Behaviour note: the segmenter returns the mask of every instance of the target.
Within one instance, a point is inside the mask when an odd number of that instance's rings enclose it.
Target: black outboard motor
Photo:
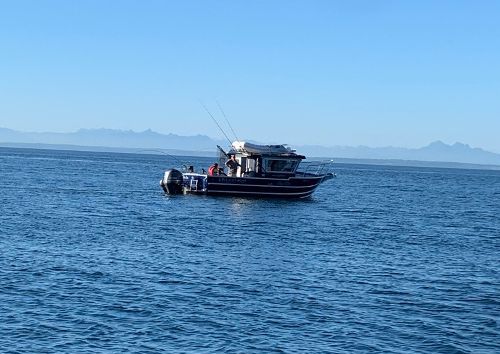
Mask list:
[[[183,194],[183,174],[179,171],[175,169],[171,169],[166,171],[163,178],[160,182],[160,184],[165,192],[169,194]]]

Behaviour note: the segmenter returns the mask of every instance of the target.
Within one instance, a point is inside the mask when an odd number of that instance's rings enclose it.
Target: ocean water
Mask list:
[[[299,201],[268,200],[194,196],[165,196],[158,184],[164,170],[178,163],[168,156],[17,149],[0,148],[0,353],[423,353],[500,353],[500,171],[375,166],[339,164],[335,167],[338,177],[323,184],[311,199]],[[192,164],[208,166],[211,159],[195,159]]]

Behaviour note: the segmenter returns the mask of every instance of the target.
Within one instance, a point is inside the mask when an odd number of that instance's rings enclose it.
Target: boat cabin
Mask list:
[[[306,157],[296,154],[295,151],[284,145],[260,145],[243,142],[234,142],[230,151],[225,155],[221,154],[222,167],[227,159],[226,155],[235,155],[236,160],[240,166],[237,171],[236,177],[257,177],[280,178],[288,178],[294,175],[300,163]]]

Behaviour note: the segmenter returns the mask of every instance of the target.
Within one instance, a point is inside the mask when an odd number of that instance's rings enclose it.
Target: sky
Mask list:
[[[202,102],[232,137],[217,103],[218,101],[239,138],[264,142],[298,144],[420,147],[438,139],[450,144],[457,141],[500,153],[500,1],[414,1],[376,0],[328,1],[218,0],[189,1],[118,0],[52,1],[0,0],[0,127],[26,131],[70,132],[83,128],[107,128],[140,131],[151,129],[158,132],[185,135],[203,134],[216,138],[223,137],[203,107]]]

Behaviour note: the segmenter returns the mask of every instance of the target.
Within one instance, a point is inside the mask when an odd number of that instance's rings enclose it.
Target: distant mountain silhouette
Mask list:
[[[311,146],[303,146],[296,149],[311,156],[323,156],[344,158],[367,159],[385,159],[446,162],[500,165],[500,154],[493,153],[479,148],[473,148],[466,144],[458,143],[451,145],[446,144],[440,141],[436,141],[424,147],[415,149],[394,147],[388,147],[372,148],[364,146],[352,147],[339,146],[333,147]]]
[[[228,142],[221,140],[215,140],[205,135],[183,136],[172,134],[162,134],[149,130],[139,132],[108,129],[83,129],[70,133],[58,133],[46,132],[42,133],[22,132],[4,128],[0,128],[0,143],[50,144],[51,146],[60,145],[85,146],[89,147],[135,149],[159,149],[180,151],[205,154],[214,152],[216,145],[226,146]],[[436,141],[424,147],[416,149],[389,147],[372,148],[365,146],[350,147],[342,146],[329,147],[308,145],[294,147],[298,152],[309,156],[335,158],[393,160],[403,160],[464,163],[494,165],[500,166],[500,154],[489,152],[479,148],[473,148],[466,144],[458,143],[451,145],[446,144],[440,141]]]
[[[21,132],[4,128],[0,128],[0,142],[21,143],[76,145],[81,146],[123,148],[162,149],[187,150],[190,151],[214,151],[216,144],[224,144],[224,141],[217,141],[203,135],[189,136],[181,136],[173,134],[160,134],[149,129],[142,132],[127,131],[110,129],[81,129],[75,132],[69,133],[59,133],[45,132],[41,133],[25,132]]]

